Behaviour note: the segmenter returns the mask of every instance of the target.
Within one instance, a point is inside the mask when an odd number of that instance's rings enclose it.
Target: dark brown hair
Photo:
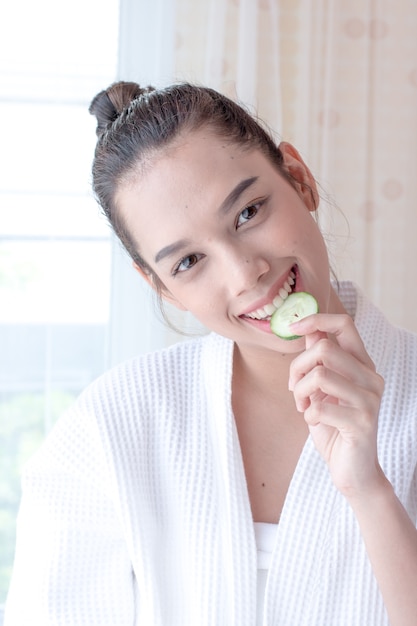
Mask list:
[[[96,95],[89,108],[90,113],[96,116],[98,138],[93,165],[93,189],[97,199],[114,230],[135,263],[151,276],[157,286],[161,287],[160,282],[142,257],[138,248],[115,204],[116,193],[120,185],[138,170],[138,166],[145,164],[148,158],[170,144],[181,134],[197,130],[205,126],[210,128],[220,137],[245,149],[257,148],[273,163],[286,178],[291,179],[284,168],[282,154],[269,133],[244,108],[225,96],[210,88],[184,83],[172,85],[162,89],[144,88],[135,83],[120,81]]]

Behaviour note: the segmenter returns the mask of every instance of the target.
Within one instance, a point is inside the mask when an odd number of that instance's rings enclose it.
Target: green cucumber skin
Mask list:
[[[303,336],[295,335],[287,336],[279,334],[273,327],[274,323],[273,321],[275,316],[279,317],[279,313],[280,309],[279,309],[272,315],[270,323],[272,332],[277,336],[282,339],[287,341],[291,341],[302,337]],[[308,313],[305,317],[311,314],[318,313],[319,310],[317,300],[312,295],[307,292],[295,292],[287,297],[289,298],[296,295],[299,296],[307,296],[315,306],[315,310],[310,313]]]
[[[295,335],[287,336],[280,335],[276,332],[273,330],[272,332],[278,337],[286,341],[290,341],[301,338],[303,336],[299,335]]]
[[[299,335],[294,335],[287,337],[280,335],[279,335],[273,331],[276,336],[286,341],[290,341],[301,338],[303,336]]]

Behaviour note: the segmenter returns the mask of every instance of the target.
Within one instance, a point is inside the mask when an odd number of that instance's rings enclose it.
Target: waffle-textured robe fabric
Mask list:
[[[239,444],[231,407],[232,342],[213,334],[123,363],[94,382],[60,420],[45,443],[25,468],[14,574],[6,610],[5,626],[253,626],[256,622],[256,549],[253,523]],[[276,626],[387,626],[389,622],[353,515],[344,498],[335,490],[323,461],[308,438],[298,462],[282,512],[266,590],[264,624]],[[341,285],[341,297],[350,312],[356,308],[355,321],[369,352],[386,382],[379,423],[379,452],[381,464],[414,522],[417,516],[417,336],[395,328],[349,283]]]

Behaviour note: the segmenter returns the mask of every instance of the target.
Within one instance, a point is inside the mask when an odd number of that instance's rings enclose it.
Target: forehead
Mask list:
[[[172,206],[178,202],[182,203],[189,199],[195,204],[201,196],[208,202],[212,196],[218,199],[222,193],[228,193],[235,180],[248,174],[254,168],[254,162],[262,156],[257,150],[250,150],[229,142],[208,129],[188,133],[149,157],[141,163],[131,177],[122,183],[116,195],[116,206],[126,216],[133,210],[137,210],[142,201],[148,201],[151,196],[153,206],[170,204]]]
[[[140,167],[132,178],[121,185],[116,197],[117,208],[143,255],[147,261],[157,247],[170,244],[174,239],[194,237],[196,232],[208,223],[234,187],[243,180],[260,175],[266,168],[272,170],[272,166],[258,150],[248,150],[226,141],[208,129],[201,129],[179,138],[167,148],[152,156]]]

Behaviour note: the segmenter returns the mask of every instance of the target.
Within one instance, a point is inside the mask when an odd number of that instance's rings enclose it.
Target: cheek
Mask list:
[[[294,238],[298,246],[305,246],[318,252],[322,252],[325,248],[325,244],[321,232],[318,227],[315,221],[309,216],[309,221],[305,225],[304,229],[296,234]]]
[[[188,305],[187,308],[202,324],[211,329],[215,330],[220,320],[224,320],[225,314],[225,298],[220,296],[218,291],[207,288],[201,289],[196,288],[192,295],[188,295],[187,300]]]
[[[217,300],[213,291],[209,292],[204,289],[204,293],[202,293],[198,299],[194,298],[194,309],[202,316],[212,317],[218,313],[220,307],[218,298]]]
[[[198,284],[198,281],[194,281],[185,287],[176,285],[172,285],[170,292],[172,297],[178,302],[181,303],[182,307],[190,312],[201,321],[203,317],[207,317],[213,314],[219,308],[218,304],[219,298],[216,298],[215,289],[207,286]]]
[[[298,239],[295,239],[291,242],[289,250],[290,254],[295,255],[299,247],[299,243]]]

